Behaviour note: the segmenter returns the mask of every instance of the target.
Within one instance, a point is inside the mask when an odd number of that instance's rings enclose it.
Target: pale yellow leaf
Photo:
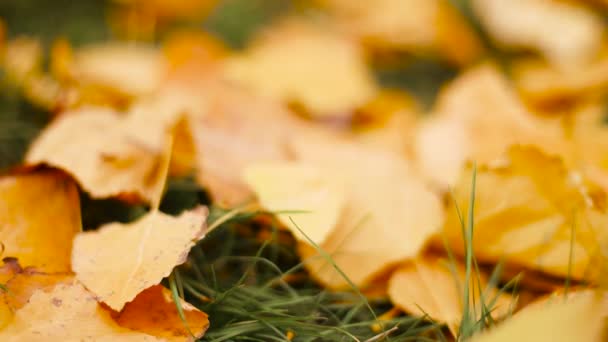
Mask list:
[[[252,44],[245,54],[226,60],[225,69],[227,77],[266,96],[288,102],[298,103],[306,108],[312,116],[349,116],[352,111],[372,98],[377,90],[371,74],[365,65],[363,53],[355,41],[332,31],[330,27],[321,27],[294,21],[285,21]]]
[[[581,341],[596,342],[605,341],[605,326],[606,310],[601,295],[590,291],[570,297],[567,301],[562,298],[556,298],[550,302],[537,303],[530,305],[497,326],[484,333],[472,338],[471,341],[478,342],[536,341],[541,342],[560,342]]]
[[[393,273],[389,281],[388,295],[392,303],[407,312],[419,316],[427,315],[431,319],[437,322],[446,323],[455,337],[458,325],[463,316],[463,309],[465,278],[464,268],[460,264],[452,265],[453,271],[450,268],[448,260],[430,256],[416,259],[402,266]],[[512,305],[510,296],[506,295],[497,296],[499,292],[494,288],[487,288],[487,282],[484,274],[479,274],[482,288],[480,290],[477,281],[477,274],[472,274],[470,283],[471,309],[479,315],[482,313],[480,293],[483,293],[483,301],[495,319],[507,313]],[[477,320],[481,317],[473,317]]]
[[[74,64],[71,71],[75,79],[81,84],[98,86],[107,88],[125,95],[139,96],[151,93],[159,86],[166,72],[166,66],[162,54],[156,49],[150,46],[115,42],[86,46],[76,51],[74,57]]]
[[[76,236],[72,255],[72,265],[77,278],[81,282],[102,301],[115,310],[119,310],[143,290],[160,282],[162,278],[168,276],[174,267],[184,262],[191,247],[205,235],[207,210],[202,207],[185,212],[175,218],[159,212],[151,212],[134,222],[126,224],[112,223],[105,225],[94,231],[83,232]]]
[[[421,250],[431,235],[439,229],[443,219],[443,209],[438,195],[430,191],[405,160],[391,153],[337,140],[324,141],[307,139],[296,139],[293,147],[297,158],[327,170],[326,175],[334,177],[335,184],[344,184],[346,191],[346,205],[340,216],[340,220],[320,247],[330,254],[334,261],[355,284],[363,285],[397,262],[416,256]],[[311,271],[312,275],[328,287],[344,287],[348,284],[323,257],[319,255],[314,247],[302,243],[301,252],[306,260],[305,264]],[[305,231],[311,228],[300,226]],[[298,224],[298,219],[294,215],[294,221]]]
[[[565,69],[588,63],[596,57],[602,41],[603,31],[601,17],[590,10],[572,3],[566,2],[539,0],[474,0],[473,7],[483,25],[494,39],[499,43],[512,47],[533,49],[539,52],[552,64]]]

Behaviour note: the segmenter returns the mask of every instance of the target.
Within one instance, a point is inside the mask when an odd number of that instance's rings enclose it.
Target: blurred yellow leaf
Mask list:
[[[363,53],[355,41],[332,31],[330,27],[321,27],[294,21],[285,21],[274,27],[252,44],[244,55],[228,59],[225,66],[225,73],[228,78],[269,97],[302,105],[314,117],[337,116],[350,116],[353,110],[364,104],[374,96],[377,91],[373,78],[365,63]]]
[[[468,26],[466,22],[448,2],[443,0],[428,0],[424,1],[408,0],[385,0],[375,1],[373,5],[365,2],[345,0],[321,0],[325,6],[336,19],[339,26],[347,32],[361,37],[366,43],[376,47],[400,50],[404,49],[419,52],[437,51],[448,59],[460,64],[465,64],[475,59],[481,52],[480,43]]]
[[[597,342],[605,341],[605,326],[606,310],[600,294],[589,291],[575,296],[570,296],[568,300],[557,298],[551,303],[537,303],[529,306],[497,326],[471,339],[474,342],[496,342],[519,341],[558,342],[581,341]]]
[[[301,163],[275,162],[276,163],[253,164],[244,169],[244,180],[256,194],[263,207],[270,211],[277,212],[277,216],[285,226],[289,227],[295,236],[304,243],[308,243],[307,239],[293,224],[290,219],[295,220],[306,236],[317,244],[323,243],[337,224],[345,204],[345,190],[344,185],[334,181],[338,178],[329,176],[326,171],[319,168]],[[288,211],[282,214],[281,211]]]
[[[79,197],[77,187],[73,181],[61,173],[54,171],[38,171],[29,173],[0,176],[0,241],[3,247],[3,256],[18,258],[20,263],[25,266],[34,266],[46,272],[70,271],[70,256],[73,237],[81,230]]]
[[[19,85],[24,84],[29,77],[41,72],[43,53],[41,42],[38,39],[24,36],[21,36],[6,42],[0,51],[3,55],[1,56],[0,60],[9,80]]]
[[[444,186],[453,184],[459,176],[466,161],[470,160],[485,163],[496,159],[513,144],[533,144],[548,152],[560,153],[569,149],[563,139],[563,128],[559,119],[537,117],[528,111],[505,78],[494,65],[486,64],[470,70],[460,76],[442,90],[433,110],[433,115],[423,122],[417,134],[415,144],[415,154],[421,171],[430,179],[436,183]]]
[[[606,241],[607,235],[604,228],[608,222],[608,216],[604,192],[585,183],[580,174],[567,170],[560,158],[551,158],[533,148],[515,147],[510,149],[503,163],[492,166],[481,166],[477,172],[473,245],[475,256],[481,262],[497,262],[503,260],[509,264],[541,271],[565,278],[593,280],[597,275],[596,258],[600,257],[600,246]],[[444,233],[452,249],[463,254],[462,228],[455,206],[456,201],[464,216],[468,211],[471,186],[470,166],[454,188],[454,197],[448,209]]]
[[[72,255],[72,264],[77,279],[81,282],[102,301],[115,310],[119,310],[139,293],[149,287],[158,284],[164,277],[168,276],[174,267],[184,262],[191,247],[205,235],[207,210],[201,207],[194,210],[185,212],[175,218],[158,212],[152,212],[130,224],[112,223],[102,226],[97,230],[80,233],[75,237]]]
[[[324,141],[302,138],[294,141],[293,148],[297,159],[327,170],[326,174],[335,177],[331,182],[343,185],[346,190],[346,205],[337,224],[320,247],[332,256],[334,261],[355,284],[363,285],[398,262],[416,256],[432,234],[438,230],[443,220],[443,209],[438,195],[430,191],[413,171],[405,160],[391,153],[337,140]],[[311,245],[301,244],[301,252],[307,266],[314,277],[330,288],[346,287],[347,283]],[[293,220],[298,224],[298,218],[294,215]],[[301,226],[302,230],[314,229]]]
[[[494,39],[499,43],[510,47],[534,49],[540,53],[553,65],[565,69],[587,64],[595,58],[600,48],[604,30],[600,16],[590,10],[578,5],[566,2],[539,0],[475,0],[472,5],[481,22]]]
[[[392,275],[389,281],[388,293],[392,303],[407,312],[419,316],[428,315],[428,318],[441,323],[446,323],[453,334],[457,335],[457,328],[463,316],[463,309],[465,278],[464,268],[459,264],[453,266],[453,271],[450,268],[448,260],[431,256],[418,258],[398,268]],[[472,312],[476,312],[479,317],[472,317],[476,320],[481,319],[482,309],[482,300],[487,309],[492,311],[492,316],[496,319],[508,313],[510,309],[515,309],[514,300],[509,295],[503,294],[499,295],[496,288],[487,288],[488,284],[485,276],[474,272],[471,276],[470,283],[470,303]],[[479,275],[479,283],[483,288],[479,289],[477,277]],[[479,294],[483,293],[483,297]]]
[[[71,72],[77,83],[85,85],[94,85],[112,90],[124,95],[133,96],[139,96],[152,93],[160,84],[166,73],[166,63],[160,51],[150,46],[124,43],[113,42],[82,47],[74,52],[74,59]]]

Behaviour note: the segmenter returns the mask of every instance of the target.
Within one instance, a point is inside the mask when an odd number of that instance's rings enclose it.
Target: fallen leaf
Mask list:
[[[77,187],[73,181],[60,172],[45,170],[21,174],[7,175],[0,177],[0,241],[4,249],[2,255],[18,258],[20,263],[25,266],[34,266],[46,272],[55,272],[70,271],[70,256],[73,238],[81,229],[79,196]]]
[[[453,335],[457,336],[458,326],[463,316],[463,301],[465,281],[466,276],[462,265],[453,265],[451,270],[448,260],[430,256],[418,258],[398,268],[392,275],[389,281],[388,293],[392,303],[408,313],[420,316],[428,315],[428,318],[441,323],[446,323]],[[470,279],[470,303],[472,312],[476,312],[479,317],[472,317],[475,321],[479,320],[483,311],[481,306],[482,300],[487,309],[492,311],[492,315],[495,320],[508,313],[510,309],[514,309],[513,300],[509,295],[499,294],[497,289],[488,287],[486,277],[482,274],[473,273]],[[484,288],[480,289],[478,283]],[[483,297],[479,294],[483,293]]]
[[[334,32],[329,28],[324,28],[291,20],[281,23],[252,44],[244,55],[231,58],[226,61],[225,72],[228,78],[271,98],[300,104],[306,108],[312,117],[340,116],[350,116],[353,110],[364,104],[376,94],[377,88],[365,64],[363,53],[355,42],[346,37]]]
[[[413,171],[405,160],[391,153],[337,140],[323,141],[303,138],[294,140],[293,147],[297,159],[327,170],[326,174],[334,177],[334,184],[343,184],[346,191],[346,205],[340,216],[339,221],[320,247],[330,255],[335,263],[356,285],[361,286],[398,262],[411,258],[418,254],[429,238],[441,225],[443,218],[443,209],[438,195],[430,191]],[[314,247],[306,244],[300,244],[300,252],[312,276],[328,287],[333,288],[345,287],[348,283],[327,261]],[[302,226],[301,230],[315,229]],[[299,220],[294,215],[294,219],[297,224]]]
[[[418,52],[436,51],[454,62],[465,64],[471,61],[479,55],[481,51],[480,43],[466,22],[447,1],[439,0],[429,0],[422,2],[411,0],[386,0],[376,1],[372,7],[368,3],[343,0],[323,0],[322,2],[333,16],[341,28],[347,32],[362,38],[365,43],[381,49],[390,48],[400,50],[412,50]]]
[[[541,271],[565,278],[594,280],[598,269],[594,267],[601,246],[607,237],[603,229],[608,220],[605,203],[605,193],[589,184],[580,175],[567,169],[560,158],[548,156],[533,148],[515,147],[510,149],[504,161],[497,165],[481,165],[477,172],[476,185],[473,248],[476,258],[481,262],[497,262],[503,260],[509,264]],[[454,197],[448,209],[444,234],[453,250],[463,254],[462,228],[455,206],[459,206],[463,215],[468,212],[471,184],[471,166],[453,189]]]
[[[149,202],[156,202],[164,185],[163,160],[169,158],[171,150],[167,150],[167,137],[171,127],[166,119],[167,115],[159,110],[139,115],[137,111],[126,117],[120,117],[117,113],[107,109],[89,107],[65,113],[48,126],[30,147],[25,159],[27,164],[45,164],[62,169],[72,175],[93,198],[104,198],[130,194]],[[175,113],[168,113],[171,118],[176,119]]]
[[[71,71],[75,80],[79,83],[85,85],[93,85],[109,89],[128,96],[139,96],[152,93],[160,84],[166,74],[166,63],[161,53],[153,47],[144,45],[112,42],[86,46],[74,51],[74,64]]]
[[[346,190],[344,185],[336,182],[337,176],[331,177],[327,175],[327,171],[317,167],[300,163],[278,163],[252,164],[244,169],[243,177],[248,186],[254,191],[263,207],[270,211],[275,212],[277,217],[285,226],[290,227],[294,235],[301,241],[307,243],[307,237],[318,244],[322,244],[337,224],[345,205]],[[303,231],[304,235],[293,225],[290,218],[296,221]]]
[[[474,0],[473,7],[482,24],[493,38],[499,43],[510,47],[534,49],[543,55],[551,64],[564,69],[586,64],[594,59],[599,51],[602,42],[603,30],[601,18],[589,9],[572,3],[540,0]]]
[[[578,341],[604,341],[605,335],[604,331],[606,314],[605,306],[600,295],[590,290],[577,296],[573,296],[566,301],[558,300],[540,305],[538,303],[530,305],[502,323],[486,332],[473,337],[470,341],[481,342],[524,341],[555,342]]]
[[[242,204],[254,196],[241,177],[244,168],[251,163],[286,160],[290,157],[286,147],[290,137],[305,128],[302,122],[291,116],[290,112],[282,105],[230,87],[212,87],[215,91],[204,88],[207,93],[205,111],[192,124],[197,154],[197,181],[207,189],[216,203],[226,206],[234,206]]]
[[[480,163],[487,163],[497,158],[513,144],[532,144],[549,153],[562,153],[568,150],[567,144],[563,141],[563,127],[558,118],[535,117],[523,104],[504,76],[492,65],[486,64],[470,70],[458,77],[441,92],[431,116],[421,124],[415,143],[415,155],[421,172],[435,183],[444,187],[454,184],[467,161],[471,160]]]
[[[191,247],[205,235],[207,210],[203,206],[191,211],[187,211],[176,217],[169,216],[156,211],[147,214],[138,220],[129,224],[113,223],[102,226],[97,230],[80,233],[75,237],[72,255],[72,263],[76,278],[102,301],[115,310],[119,310],[140,292],[160,282],[162,278],[168,276],[174,267],[184,262]]]
[[[13,322],[0,332],[0,339],[4,341],[33,341],[42,339],[52,341],[163,341],[152,336],[120,327],[112,319],[108,311],[99,306],[92,294],[87,291],[79,282],[72,282],[67,284],[58,284],[49,292],[39,290],[33,293],[28,303],[16,312]]]
[[[56,284],[70,281],[74,277],[69,273],[44,273],[32,267],[22,269],[16,259],[4,258],[4,264],[0,269],[1,278],[0,283],[4,286],[0,291],[0,329],[10,324],[14,317],[14,312],[27,304],[30,298],[35,291],[44,291],[49,292]]]
[[[202,337],[209,326],[209,321],[206,314],[200,311],[181,299],[180,304],[183,310],[187,327],[184,324],[180,317],[175,303],[169,290],[160,285],[155,285],[139,293],[132,302],[126,304],[122,311],[112,313],[112,317],[120,326],[161,338],[167,341],[173,341],[175,342],[191,340]]]

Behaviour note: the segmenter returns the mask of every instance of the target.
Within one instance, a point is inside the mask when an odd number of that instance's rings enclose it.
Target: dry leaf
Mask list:
[[[606,336],[604,332],[605,326],[606,309],[600,295],[591,291],[587,291],[578,295],[569,297],[568,301],[558,300],[548,303],[538,303],[532,304],[502,323],[486,332],[472,338],[471,341],[478,342],[534,341],[542,342],[597,341],[604,341]]]
[[[274,28],[251,46],[244,55],[227,60],[225,70],[227,77],[269,97],[303,105],[314,117],[335,116],[349,116],[353,110],[372,99],[377,90],[371,74],[366,67],[362,52],[357,44],[345,37],[333,32],[329,29],[293,21],[287,21]]]
[[[327,170],[326,175],[334,177],[332,182],[343,185],[346,190],[346,206],[341,215],[338,223],[320,246],[329,253],[335,262],[355,284],[362,285],[394,264],[405,259],[413,257],[419,252],[433,233],[440,227],[443,217],[443,210],[439,197],[430,191],[410,168],[406,161],[390,153],[336,140],[323,141],[306,139],[297,139],[293,146],[296,158]],[[345,287],[347,283],[311,245],[301,244],[301,251],[313,276],[330,288]],[[304,231],[315,228],[301,227]],[[294,219],[297,224],[299,220],[294,215]]]
[[[567,150],[563,137],[562,124],[558,119],[536,117],[526,109],[506,80],[494,66],[486,64],[471,70],[460,76],[442,91],[433,111],[435,114],[422,123],[416,138],[415,151],[420,170],[435,183],[444,186],[454,184],[467,160],[471,160],[481,163],[489,162],[500,156],[510,146],[516,144],[533,144],[550,153],[560,153]]]
[[[419,316],[428,315],[428,319],[447,324],[451,331],[456,337],[458,325],[463,315],[463,299],[465,282],[465,275],[464,268],[460,265],[453,265],[453,270],[450,269],[449,261],[435,257],[422,257],[402,266],[394,272],[389,281],[388,293],[392,303],[407,312]],[[487,282],[484,275],[479,274],[482,289],[478,288],[476,273],[471,276],[470,298],[472,307],[477,306],[474,312],[482,314],[480,292],[483,292],[483,301],[492,312],[493,318],[499,318],[515,308],[510,296],[503,294],[499,295],[496,288],[487,288]],[[476,321],[482,317],[473,317]]]
[[[45,164],[62,169],[70,173],[93,198],[103,198],[122,195],[134,195],[149,202],[157,201],[164,184],[163,163],[170,155],[171,151],[167,149],[167,135],[171,126],[165,126],[169,120],[165,120],[167,116],[176,119],[175,113],[151,112],[140,115],[136,111],[125,118],[110,110],[91,107],[65,113],[47,127],[31,146],[26,156],[26,162],[30,164]]]
[[[462,64],[472,61],[481,51],[480,44],[465,21],[447,1],[439,0],[427,0],[422,2],[414,0],[385,0],[375,1],[372,7],[366,2],[343,0],[322,0],[324,4],[344,30],[360,37],[367,43],[375,47],[385,47],[421,51],[430,51],[437,50],[451,60]]]
[[[255,192],[263,207],[270,211],[275,212],[279,220],[288,227],[299,240],[307,243],[307,237],[317,244],[322,244],[337,224],[344,207],[346,190],[343,184],[336,182],[337,175],[332,176],[326,175],[327,171],[317,167],[300,163],[277,163],[253,164],[244,169],[243,177],[248,186]],[[304,235],[292,224],[291,217],[303,231]]]
[[[560,158],[551,158],[532,148],[517,147],[510,149],[503,165],[483,166],[477,170],[473,246],[476,258],[481,262],[497,262],[504,259],[507,263],[542,271],[553,275],[575,279],[592,278],[597,276],[594,266],[600,245],[606,241],[607,236],[603,228],[608,224],[608,215],[605,203],[605,193],[585,183],[580,174],[567,170]],[[445,235],[453,250],[463,253],[462,228],[453,201],[449,207],[445,228]],[[468,212],[471,183],[471,168],[463,174],[454,191],[454,198],[463,214]]]
[[[552,105],[558,105],[576,100],[590,95],[594,95],[604,90],[608,85],[608,56],[603,55],[599,60],[580,66],[575,66],[565,70],[553,67],[548,63],[534,59],[526,59],[518,61],[513,65],[513,76],[519,91],[526,100],[537,106],[551,108]]]
[[[31,296],[34,292],[39,290],[49,292],[56,284],[68,282],[73,278],[69,273],[44,273],[34,268],[30,267],[22,269],[16,259],[4,258],[4,264],[0,269],[0,282],[4,287],[0,292],[0,330],[12,322],[14,316],[14,312],[27,304]]]
[[[240,177],[244,168],[250,163],[285,160],[289,157],[286,145],[290,138],[304,128],[302,122],[290,116],[290,112],[281,105],[232,88],[212,85],[213,90],[204,88],[208,95],[204,113],[193,124],[193,135],[195,140],[197,153],[197,181],[208,189],[214,201],[220,205],[233,206],[241,204],[254,196]]]
[[[472,2],[476,13],[486,29],[496,41],[507,46],[533,49],[541,53],[549,62],[558,67],[565,69],[586,64],[594,59],[599,51],[603,34],[603,27],[601,18],[590,10],[580,6],[566,2],[539,0],[476,0]]]
[[[102,301],[115,310],[119,310],[143,290],[160,282],[162,278],[168,276],[174,267],[184,262],[191,247],[205,235],[207,210],[202,207],[194,210],[185,212],[175,218],[159,212],[152,212],[130,224],[112,223],[105,225],[94,231],[83,232],[76,236],[72,255],[72,265],[77,278],[82,283]]]
[[[0,177],[0,241],[4,249],[2,255],[17,258],[23,266],[34,266],[46,272],[70,271],[70,256],[73,238],[81,229],[79,196],[77,187],[72,180],[59,172],[46,170]]]
[[[67,284],[58,284],[49,292],[39,290],[33,293],[28,303],[16,312],[13,322],[5,329],[0,331],[0,341],[35,341],[39,340],[62,341],[163,341],[152,336],[120,327],[117,323],[113,321],[108,311],[99,306],[92,294],[87,291],[78,281]]]
[[[206,314],[200,311],[184,301],[182,299],[180,303],[184,312],[185,319],[187,323],[187,329],[180,317],[171,293],[169,290],[160,285],[155,285],[143,291],[131,302],[127,304],[122,311],[112,313],[113,319],[121,326],[136,331],[162,338],[167,341],[177,342],[181,341],[192,340],[192,335],[196,338],[201,338],[209,326],[209,321]]]
[[[74,64],[71,71],[75,80],[80,84],[97,86],[130,96],[139,96],[152,93],[160,84],[166,74],[166,66],[162,54],[151,46],[113,42],[86,46],[74,52]]]

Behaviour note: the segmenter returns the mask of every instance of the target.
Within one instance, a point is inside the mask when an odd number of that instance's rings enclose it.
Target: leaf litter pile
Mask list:
[[[608,81],[608,6],[600,1],[505,0],[257,1],[228,0],[44,2],[31,0],[0,3],[0,69],[0,237],[3,265],[0,269],[0,341],[478,341],[604,341],[608,314],[608,122],[606,114]]]

